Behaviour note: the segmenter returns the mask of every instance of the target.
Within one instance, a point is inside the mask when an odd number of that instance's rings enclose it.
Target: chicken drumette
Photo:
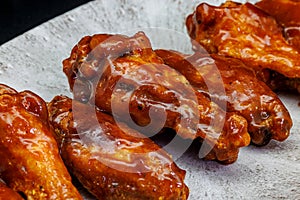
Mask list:
[[[209,5],[205,3],[200,4],[196,9],[194,13],[188,16],[186,21],[186,25],[194,47],[195,51],[203,51],[204,49],[210,53],[215,53],[240,59],[248,65],[254,68],[257,72],[258,76],[270,86],[275,89],[279,88],[283,88],[287,89],[286,84],[293,89],[300,89],[299,85],[300,71],[300,53],[292,46],[287,42],[283,35],[283,28],[278,24],[274,18],[250,3],[241,4],[232,2],[227,2],[218,7]]]
[[[71,178],[60,156],[57,144],[54,138],[54,134],[51,130],[48,121],[48,113],[46,104],[40,97],[29,91],[17,92],[13,89],[5,85],[0,85],[0,155],[1,159],[0,166],[0,176],[7,184],[12,189],[20,193],[27,199],[82,199],[76,188],[72,185]]]
[[[145,199],[180,200],[184,200],[188,198],[188,189],[184,182],[185,171],[181,170],[172,160],[168,154],[151,140],[145,137],[138,132],[121,123],[117,125],[113,117],[98,110],[93,106],[76,101],[64,96],[57,96],[48,104],[50,118],[50,122],[53,126],[57,135],[57,140],[60,145],[61,154],[66,164],[69,169],[87,189],[99,199],[125,199],[140,200]]]
[[[274,92],[263,82],[257,79],[254,71],[250,69],[239,60],[214,54],[208,55],[210,54],[195,53],[194,55],[183,55],[178,52],[163,50],[156,50],[155,52],[162,58],[166,64],[182,73],[194,87],[197,90],[211,96],[214,102],[219,102],[224,100],[227,102],[225,110],[226,109],[231,112],[237,112],[247,119],[248,123],[248,130],[251,136],[252,142],[257,145],[265,145],[272,139],[282,141],[286,139],[292,126],[292,121],[288,111]],[[219,93],[217,83],[220,75],[221,76],[225,89],[226,93]],[[208,89],[207,85],[211,86]]]
[[[69,80],[70,86],[74,94],[75,99],[94,104],[100,109],[113,115],[116,119],[124,121],[136,129],[140,129],[141,132],[146,133],[158,128],[167,127],[174,129],[181,137],[190,139],[201,138],[213,149],[206,155],[206,159],[214,159],[228,163],[235,161],[238,154],[238,148],[249,144],[250,138],[247,129],[247,121],[242,117],[234,113],[227,113],[201,93],[193,89],[184,76],[180,75],[177,71],[164,64],[162,59],[156,55],[152,49],[148,38],[141,31],[132,37],[128,37],[120,35],[106,35],[102,34],[84,37],[73,49],[70,57],[63,62],[64,67],[64,71]],[[131,117],[134,122],[131,122]]]

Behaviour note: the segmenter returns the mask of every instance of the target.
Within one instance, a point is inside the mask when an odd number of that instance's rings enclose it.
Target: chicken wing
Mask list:
[[[289,43],[291,45],[300,52],[300,11],[299,13],[300,7],[300,2],[291,0],[263,0],[256,3],[255,5],[271,16],[275,18],[278,23],[284,28],[284,35],[286,39]],[[293,90],[297,90],[300,94],[300,77],[298,73],[298,78],[293,79],[287,78],[277,73],[272,72],[271,75],[267,75],[271,78],[266,79],[271,87],[281,90],[286,90],[287,88]]]
[[[240,60],[226,57],[214,54],[208,54],[196,53],[192,55],[183,55],[178,52],[165,50],[155,50],[156,54],[162,58],[167,65],[177,70],[184,75],[197,91],[210,95],[214,102],[218,102],[226,100],[226,109],[231,112],[236,112],[243,116],[248,122],[248,130],[251,136],[252,143],[259,145],[265,145],[272,139],[282,141],[286,139],[292,126],[292,121],[288,111],[274,92],[263,82],[257,79],[254,71],[245,66]],[[219,92],[216,78],[219,72],[223,81],[226,93],[221,93]],[[216,67],[218,71],[212,70]],[[210,88],[206,87],[210,84]]]
[[[254,69],[260,72],[264,69],[269,69],[277,72],[291,79],[300,77],[300,55],[298,51],[287,43],[283,35],[281,26],[277,24],[276,20],[255,6],[249,3],[242,4],[230,2],[227,2],[221,6],[217,7],[202,3],[197,7],[195,12],[187,17],[186,24],[189,34],[193,42],[195,49],[203,51],[203,47],[210,53],[215,53],[240,59],[248,65],[254,67]]]
[[[290,44],[294,46],[299,52],[300,50],[300,12],[299,14],[300,6],[300,2],[295,0],[264,0],[257,2],[255,5],[268,14],[276,19],[277,22],[284,27],[284,30],[285,36]]]
[[[138,132],[129,128],[124,124],[116,124],[113,117],[98,110],[88,104],[84,104],[64,96],[57,96],[48,104],[50,118],[50,122],[53,126],[56,132],[58,141],[60,145],[61,154],[68,168],[90,192],[100,199],[130,199],[134,200],[149,199],[173,199],[184,200],[188,198],[188,189],[184,182],[185,171],[181,170],[172,160],[168,154],[151,140],[145,137]]]
[[[0,200],[23,200],[23,198],[16,192],[10,188],[5,185],[5,184],[1,182],[1,179],[0,181]]]
[[[82,199],[76,188],[72,185],[71,178],[59,154],[58,147],[48,122],[48,114],[46,104],[40,97],[29,91],[17,92],[13,89],[5,85],[0,85],[0,155],[1,159],[0,166],[0,176],[7,184],[11,188],[15,191],[22,193],[28,199]]]
[[[149,39],[141,31],[132,37],[128,37],[119,35],[98,35],[83,38],[73,49],[70,57],[63,62],[64,67],[64,71],[69,80],[70,86],[76,99],[86,102],[94,103],[100,109],[111,114],[115,117],[124,121],[132,127],[139,130],[145,134],[158,128],[167,127],[174,129],[180,137],[191,139],[200,138],[204,139],[207,144],[213,148],[211,152],[206,156],[206,159],[214,159],[228,163],[236,161],[239,147],[247,146],[250,141],[250,137],[247,131],[247,121],[242,117],[233,113],[227,113],[210,100],[204,95],[194,90],[183,75],[163,64],[163,60],[156,55],[152,49]],[[133,119],[134,123],[129,120]]]

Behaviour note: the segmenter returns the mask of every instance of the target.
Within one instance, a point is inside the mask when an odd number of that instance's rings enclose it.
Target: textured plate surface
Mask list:
[[[145,32],[149,36],[154,48],[161,48],[174,49],[189,53],[191,48],[184,24],[185,17],[202,1],[182,0],[141,0],[137,1],[121,0],[100,0],[91,2],[53,19],[0,46],[0,82],[11,86],[18,90],[30,89],[48,101],[52,99],[55,95],[62,94],[70,95],[66,78],[62,71],[62,60],[69,56],[71,49],[83,36],[98,33],[118,33],[131,35],[140,30]],[[288,139],[281,143],[273,141],[265,147],[257,148],[252,146],[242,149],[237,162],[227,167],[214,162],[207,162],[200,160],[192,154],[187,153],[176,161],[179,166],[187,171],[186,182],[190,189],[190,200],[207,199],[300,199],[300,108],[298,104],[300,100],[299,95],[280,94],[281,98],[289,110],[293,118],[294,126]],[[220,1],[207,1],[213,4],[220,4]],[[93,198],[85,194],[86,199],[93,199]]]

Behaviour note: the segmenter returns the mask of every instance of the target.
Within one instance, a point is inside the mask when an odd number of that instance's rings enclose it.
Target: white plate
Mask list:
[[[32,90],[48,101],[58,94],[65,94],[70,95],[66,77],[63,73],[61,61],[69,56],[71,49],[83,36],[98,33],[120,33],[131,35],[138,30],[144,31],[150,38],[155,48],[176,49],[185,52],[190,52],[190,46],[185,27],[185,17],[202,1],[182,0],[150,0],[129,1],[123,0],[101,0],[91,2],[53,19],[0,46],[0,82],[7,84],[20,91],[27,89]],[[300,108],[298,104],[300,100],[298,95],[280,95],[292,115],[294,126],[288,139],[281,143],[273,141],[265,147],[257,148],[252,146],[242,149],[237,162],[227,167],[214,162],[206,162],[189,155],[185,155],[176,161],[179,166],[187,171],[186,182],[190,189],[190,200],[207,199],[300,199],[300,128],[299,124]],[[221,1],[207,1],[218,5]],[[86,195],[86,199],[91,198]]]

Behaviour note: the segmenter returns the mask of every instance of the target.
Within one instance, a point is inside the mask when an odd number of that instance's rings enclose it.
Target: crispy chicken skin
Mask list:
[[[113,117],[98,110],[88,104],[84,104],[64,96],[56,96],[48,105],[49,110],[50,122],[53,126],[57,135],[57,139],[60,144],[61,153],[66,165],[69,169],[87,189],[99,199],[130,199],[134,200],[149,199],[157,199],[184,200],[188,198],[188,188],[184,183],[185,171],[177,167],[168,154],[151,140],[138,132],[130,128],[124,124],[116,124]]]
[[[189,34],[193,42],[195,49],[200,50],[204,47],[209,53],[215,53],[240,59],[248,65],[253,67],[258,71],[265,69],[273,70],[289,78],[299,78],[300,74],[300,53],[286,41],[282,33],[282,27],[277,23],[275,19],[264,12],[255,6],[249,3],[242,4],[230,2],[226,3],[218,7],[213,6],[203,3],[196,8],[195,12],[187,17],[186,24]]]
[[[245,118],[248,122],[248,130],[251,136],[252,143],[259,145],[265,145],[272,139],[282,141],[286,139],[292,126],[292,121],[288,111],[274,92],[263,82],[257,79],[254,71],[245,66],[240,60],[226,57],[214,54],[209,55],[209,54],[196,53],[192,55],[183,55],[179,52],[164,50],[155,50],[156,54],[162,58],[166,64],[182,73],[197,91],[206,93],[212,97],[213,101],[219,102],[225,99],[227,103],[227,111],[233,112],[237,112]],[[217,76],[215,70],[212,70],[215,65],[222,78],[226,92],[220,94],[217,89],[216,80]],[[211,85],[210,90],[208,90],[207,85]]]
[[[22,193],[28,199],[82,199],[76,188],[72,185],[71,178],[59,154],[58,147],[48,122],[48,114],[46,104],[40,97],[29,91],[17,92],[13,89],[5,85],[0,85],[0,155],[1,159],[0,166],[0,176],[12,190]]]
[[[97,35],[84,37],[73,49],[70,57],[63,62],[64,67],[64,71],[67,76],[75,98],[81,101],[93,103],[100,109],[111,114],[118,119],[121,119],[136,129],[142,128],[140,131],[146,134],[148,130],[153,129],[157,126],[172,128],[183,138],[191,139],[200,138],[204,139],[207,144],[214,146],[212,150],[205,158],[208,159],[221,161],[225,163],[229,163],[233,162],[237,159],[239,147],[247,146],[250,141],[250,137],[247,131],[247,121],[242,117],[233,113],[227,113],[210,100],[204,95],[193,89],[184,76],[168,66],[163,64],[163,60],[156,55],[152,49],[149,39],[141,31],[132,37],[128,37],[119,35]],[[135,123],[130,123],[132,118]]]
[[[16,192],[7,186],[3,183],[2,183],[0,179],[0,200],[23,200],[23,198]]]

